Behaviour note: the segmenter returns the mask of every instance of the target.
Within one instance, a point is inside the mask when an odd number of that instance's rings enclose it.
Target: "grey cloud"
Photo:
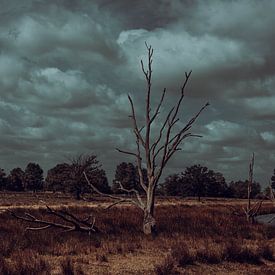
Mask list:
[[[190,164],[200,163],[223,172],[229,180],[247,177],[247,163],[252,150],[256,155],[256,179],[265,183],[274,167],[274,92],[275,87],[274,74],[274,3],[270,1],[192,1],[185,0],[139,1],[89,1],[85,0],[39,1],[10,1],[2,0],[0,22],[0,135],[1,167],[8,169],[18,166],[24,167],[29,161],[37,161],[47,169],[65,160],[65,156],[94,151],[98,156],[111,179],[116,165],[122,160],[132,160],[116,152],[115,147],[134,149],[135,143],[130,129],[131,123],[128,117],[130,111],[127,94],[131,94],[136,105],[136,111],[142,126],[143,105],[145,82],[140,67],[140,59],[146,59],[145,40],[154,47],[153,80],[153,105],[157,104],[162,88],[167,87],[167,98],[160,117],[153,129],[157,130],[170,107],[179,94],[185,71],[193,70],[180,118],[184,124],[207,100],[212,104],[198,121],[193,131],[204,138],[187,140],[183,145],[183,152],[176,154],[166,172],[178,172]]]
[[[269,119],[274,120],[275,116],[275,97],[273,96],[266,97],[268,96],[264,97],[258,98],[249,98],[245,99],[245,103],[244,101],[246,107],[250,108],[253,113],[253,117],[256,118]]]
[[[242,125],[235,123],[231,123],[233,122],[218,120],[220,121],[213,121],[209,124],[206,125],[207,130],[207,134],[205,138],[207,142],[218,144],[218,143],[227,144],[231,144],[231,146],[234,146],[239,147],[244,146],[244,143],[247,143],[247,137],[249,137],[250,142],[254,140],[256,142],[261,141],[261,137],[257,132],[255,129]]]

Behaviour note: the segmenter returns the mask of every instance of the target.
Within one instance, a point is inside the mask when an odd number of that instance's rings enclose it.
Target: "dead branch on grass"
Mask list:
[[[95,217],[89,216],[83,219],[77,217],[71,213],[65,210],[55,210],[46,205],[47,213],[52,216],[58,217],[62,222],[62,223],[52,221],[38,218],[32,214],[25,212],[24,215],[18,215],[13,211],[7,210],[13,217],[26,222],[37,225],[38,226],[32,227],[27,227],[26,230],[35,231],[44,230],[52,228],[59,228],[64,230],[64,232],[70,232],[74,231],[92,233],[98,233],[99,229],[95,225]]]

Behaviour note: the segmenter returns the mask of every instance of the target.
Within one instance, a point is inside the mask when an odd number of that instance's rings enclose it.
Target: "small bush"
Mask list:
[[[216,264],[221,263],[224,259],[224,257],[223,252],[217,249],[218,250],[205,249],[205,248],[198,251],[197,250],[196,259],[197,261],[210,264]]]
[[[257,264],[262,264],[261,257],[261,255],[260,255],[255,251],[253,249],[246,246],[244,247],[239,244],[235,242],[229,242],[231,243],[227,243],[225,251],[225,259],[232,262],[247,263],[254,264],[259,265]]]
[[[158,275],[178,275],[179,273],[179,272],[175,270],[175,265],[174,261],[171,256],[167,256],[164,261],[160,264],[155,266],[155,273]]]
[[[172,250],[171,255],[173,259],[177,262],[180,267],[185,267],[183,266],[189,265],[194,263],[194,258],[192,254],[190,252],[187,246],[185,244],[183,245],[179,245],[173,249]]]

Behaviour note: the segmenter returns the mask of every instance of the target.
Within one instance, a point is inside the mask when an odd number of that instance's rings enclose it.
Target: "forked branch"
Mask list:
[[[112,199],[117,200],[116,202],[107,207],[108,208],[120,203],[130,203],[135,205],[136,206],[137,206],[143,210],[144,209],[144,205],[140,196],[137,190],[133,189],[129,190],[124,188],[120,190],[126,191],[126,189],[129,194],[130,192],[135,193],[137,199],[129,198],[124,198],[117,196],[101,192],[100,190],[93,185],[87,176],[86,172],[84,171],[83,173],[86,180],[89,185],[95,192],[103,197],[107,197]],[[119,184],[122,186],[121,183]]]

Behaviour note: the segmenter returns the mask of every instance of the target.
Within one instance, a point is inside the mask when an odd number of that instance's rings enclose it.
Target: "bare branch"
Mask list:
[[[181,95],[175,107],[175,109],[174,114],[172,118],[172,122],[174,121],[177,115],[183,99],[185,95],[185,88],[191,75],[192,71],[191,71],[188,73],[185,72],[185,80],[183,86],[181,88]]]
[[[120,201],[117,203],[127,202],[131,203],[137,206],[142,209],[143,209],[143,205],[140,204],[139,201],[135,201],[135,200],[130,198],[124,199],[118,196],[116,196],[109,194],[104,193],[97,189],[90,181],[87,176],[85,170],[83,173],[86,180],[89,185],[95,192],[104,197],[108,197]]]
[[[26,230],[36,231],[43,230],[47,229],[51,227],[51,225],[45,225],[47,226],[37,227],[27,227]]]
[[[169,121],[171,115],[174,109],[174,107],[172,108],[171,109],[167,115],[165,120],[159,132],[158,138],[157,139],[152,145],[150,150],[152,151],[152,154],[154,157],[155,153],[156,148],[161,140],[162,136],[163,136],[163,132],[166,126]]]
[[[150,178],[153,176],[152,164],[151,160],[150,147],[150,143],[151,125],[152,121],[150,117],[151,105],[151,90],[152,82],[151,84],[152,68],[152,61],[153,51],[152,47],[147,45],[147,43],[145,43],[148,53],[148,69],[145,73],[143,62],[141,62],[142,67],[142,71],[143,71],[146,78],[147,83],[146,110],[146,126],[145,143],[145,147],[144,145],[146,159],[147,169]]]
[[[230,210],[230,214],[233,215],[239,216],[242,217],[243,215],[244,214],[240,212],[240,210],[233,206],[228,205],[228,206],[225,207]]]
[[[125,203],[129,203],[130,202],[126,199],[122,199],[120,200],[115,202],[111,204],[107,207],[104,209],[107,210],[116,205],[119,204]]]
[[[128,98],[131,106],[132,114],[130,117],[132,118],[133,124],[134,133],[136,134],[138,138],[141,142],[144,147],[145,147],[145,142],[142,136],[141,135],[141,130],[139,130],[137,123],[133,101],[130,95],[128,95]]]
[[[130,193],[134,193],[139,203],[142,207],[143,209],[145,206],[138,191],[139,190],[133,189],[135,188],[130,189],[126,189],[122,184],[120,181],[116,181],[119,183],[119,189],[125,192]]]
[[[151,118],[149,123],[151,124],[155,119],[159,113],[159,111],[164,99],[166,91],[166,88],[164,88],[160,101],[155,111],[155,112]]]
[[[130,155],[132,155],[138,158],[139,157],[138,154],[128,151],[122,150],[118,148],[115,149],[118,151],[118,152]]]
[[[170,139],[170,135],[173,125],[173,124],[170,125],[167,132],[166,141],[164,147],[164,151],[163,156],[162,165],[165,165],[170,157],[172,156],[170,156],[172,153],[173,155],[176,150],[178,145],[187,137],[192,135],[193,134],[189,133],[185,134],[186,131],[190,130],[193,124],[202,112],[208,105],[209,107],[209,103],[206,103],[197,113],[195,116],[193,116],[185,126],[185,127],[181,129],[179,133],[174,136],[174,137]],[[172,145],[172,149],[171,150],[167,150],[170,143],[171,145],[172,141],[174,141]],[[197,136],[195,135],[193,135],[193,136]]]

